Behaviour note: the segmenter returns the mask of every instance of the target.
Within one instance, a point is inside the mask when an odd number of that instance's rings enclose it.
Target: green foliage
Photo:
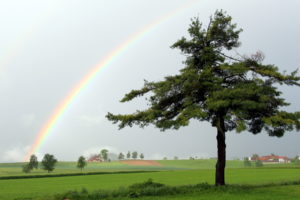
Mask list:
[[[41,163],[42,163],[42,167],[43,169],[48,171],[48,173],[54,170],[55,166],[55,165],[57,162],[57,161],[53,155],[49,154],[45,154]]]
[[[282,137],[285,131],[300,130],[300,112],[287,112],[281,109],[289,105],[281,95],[277,87],[279,85],[300,86],[300,79],[296,70],[288,74],[280,73],[277,66],[263,63],[264,56],[260,51],[248,57],[229,57],[232,49],[240,46],[239,35],[242,29],[238,29],[236,24],[232,23],[232,18],[221,10],[214,13],[209,22],[205,28],[198,18],[193,18],[188,31],[190,38],[182,37],[170,47],[178,49],[186,56],[183,67],[178,75],[166,76],[163,81],[153,82],[145,81],[144,86],[138,90],[133,90],[124,96],[121,102],[126,102],[149,93],[150,97],[146,98],[148,108],[131,114],[114,114],[110,113],[106,114],[107,119],[118,125],[120,129],[126,126],[138,125],[144,127],[151,124],[163,131],[167,129],[178,129],[183,126],[187,126],[192,118],[200,121],[208,121],[212,126],[217,128],[217,140],[218,152],[216,185],[225,185],[224,172],[226,160],[225,132],[235,130],[239,132],[246,131],[257,134],[264,130],[271,136]]]
[[[255,166],[258,167],[262,167],[263,165],[262,161],[260,160],[256,160],[255,162]]]
[[[255,134],[260,133],[263,129],[271,136],[283,136],[284,132],[300,128],[300,112],[291,113],[281,110],[282,107],[289,105],[281,96],[281,92],[277,89],[276,84],[294,85],[299,86],[300,77],[296,76],[297,70],[290,74],[280,73],[277,66],[262,63],[264,56],[260,51],[249,57],[234,58],[225,54],[234,48],[239,47],[239,35],[242,30],[237,28],[236,24],[231,23],[232,18],[222,11],[216,11],[210,19],[209,25],[205,28],[198,18],[193,19],[188,30],[191,39],[182,38],[173,44],[172,48],[180,49],[183,54],[186,55],[185,65],[178,75],[168,76],[162,81],[156,82],[151,82],[145,81],[144,87],[139,90],[133,90],[126,95],[120,102],[125,102],[148,93],[153,94],[147,99],[149,107],[145,110],[136,112],[132,114],[116,115],[108,113],[106,117],[114,123],[119,123],[119,129],[128,126],[137,125],[143,127],[153,123],[158,129],[165,130],[171,128],[176,129],[188,125],[190,119],[194,119],[202,121],[209,121],[213,126],[217,126],[218,119],[224,120],[224,132],[232,130],[239,132],[246,130]]]
[[[30,156],[30,158],[29,165],[30,169],[37,169],[38,167],[38,161],[37,156],[33,154],[33,155]]]
[[[102,149],[100,152],[101,158],[105,161],[109,160],[108,159],[108,150],[106,149]]]
[[[29,163],[22,166],[22,170],[24,173],[28,173],[32,171],[33,169],[37,169],[38,167],[38,162],[37,158],[34,154],[32,155],[31,156],[29,162]]]
[[[245,157],[244,160],[244,166],[247,167],[251,167],[251,163],[247,157]]]
[[[119,161],[120,160],[122,160],[126,157],[125,156],[121,151],[118,156]]]
[[[132,157],[133,159],[137,159],[138,155],[138,153],[139,152],[136,151],[132,152]]]
[[[129,150],[126,156],[127,159],[130,159],[131,158],[131,154]]]
[[[84,156],[80,156],[78,159],[77,164],[77,168],[80,168],[81,170],[82,172],[82,170],[87,164],[87,162]]]
[[[140,159],[144,160],[142,159],[144,159],[144,154],[142,152],[140,155]]]

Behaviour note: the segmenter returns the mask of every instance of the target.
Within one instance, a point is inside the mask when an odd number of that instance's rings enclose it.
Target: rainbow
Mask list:
[[[24,161],[27,161],[31,155],[37,152],[45,142],[47,138],[51,132],[55,127],[57,123],[62,117],[72,103],[80,94],[95,78],[99,73],[101,69],[110,65],[120,56],[127,50],[146,35],[150,32],[156,27],[174,17],[193,5],[199,1],[195,0],[192,0],[182,6],[159,18],[153,22],[149,24],[139,31],[132,35],[124,42],[118,46],[101,60],[97,65],[93,67],[91,71],[84,76],[80,81],[68,94],[56,108],[50,117],[46,122],[42,128],[38,133],[33,144],[24,159]]]

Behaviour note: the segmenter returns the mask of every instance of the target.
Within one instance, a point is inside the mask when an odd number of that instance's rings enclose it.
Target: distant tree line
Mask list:
[[[41,162],[41,169],[45,170],[49,173],[53,171],[55,168],[55,166],[58,161],[53,155],[46,153],[48,154],[45,154]],[[28,173],[35,169],[38,169],[39,164],[36,154],[35,156],[34,154],[30,156],[29,162],[22,166],[22,170],[24,173]],[[83,169],[87,164],[86,158],[84,156],[80,156],[78,159],[77,164],[77,168],[81,169],[81,172]]]
[[[139,159],[143,160],[144,158],[144,154],[142,153],[139,154],[137,151],[133,151],[132,154],[129,150],[126,155],[126,159],[133,159],[135,160],[139,158]],[[125,153],[124,155],[121,151],[118,156],[119,161],[120,160],[124,160],[125,158]]]
[[[133,160],[140,159],[144,159],[144,157],[145,157],[143,153],[138,153],[137,151],[133,151],[133,152],[128,151],[126,154],[122,152],[119,153],[117,157],[118,160],[131,159],[135,159]],[[109,150],[107,149],[101,149],[99,154],[94,154],[96,155],[91,156],[89,160],[98,161],[110,162],[112,158],[109,157]]]

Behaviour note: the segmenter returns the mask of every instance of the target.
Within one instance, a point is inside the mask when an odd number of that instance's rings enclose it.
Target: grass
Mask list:
[[[85,173],[94,172],[110,172],[127,171],[131,172],[139,170],[144,170],[149,172],[120,174],[115,173],[111,174],[106,174],[42,178],[36,178],[0,180],[0,200],[23,198],[38,198],[45,199],[46,196],[53,196],[54,194],[61,193],[71,190],[80,190],[85,187],[88,191],[100,190],[115,190],[121,187],[127,187],[135,183],[142,182],[150,178],[157,182],[171,186],[176,186],[201,183],[206,182],[213,185],[214,179],[214,170],[215,160],[167,160],[159,161],[163,166],[130,166],[119,162],[101,163],[89,163],[87,167],[84,171]],[[300,168],[292,164],[278,164],[266,165],[261,168],[249,167],[251,168],[245,168],[242,161],[227,161],[226,180],[228,184],[245,184],[254,186],[261,184],[276,183],[286,181],[300,180]],[[22,163],[7,163],[5,164],[0,164],[0,177],[15,176],[25,176],[21,171]],[[81,171],[76,167],[76,162],[59,162],[54,172],[50,173],[52,175],[78,173]],[[213,193],[207,192],[203,198],[212,199],[239,199],[243,193],[225,194],[219,197]],[[199,199],[199,193],[192,192],[184,195],[166,196],[164,198],[154,197],[154,199]],[[271,196],[272,191],[278,191],[275,185],[273,190],[270,187],[261,189],[256,187],[255,191],[259,194],[266,189],[265,197]],[[298,186],[284,186],[290,190],[289,194],[294,194],[299,197]],[[47,175],[48,173],[43,170],[39,169],[28,174],[27,176],[36,175]],[[252,193],[245,193],[244,196],[250,199]],[[139,197],[139,199],[150,199],[147,197]],[[284,193],[284,189],[280,192]]]
[[[197,160],[164,160],[158,161],[162,166],[135,166],[124,164],[118,161],[101,163],[88,163],[87,167],[84,170],[85,173],[104,171],[108,172],[121,171],[135,171],[148,170],[152,171],[173,170],[201,169],[214,169],[216,161],[215,159],[201,159]],[[31,171],[33,172],[26,174],[22,173],[22,166],[25,163],[0,163],[0,177],[9,176],[22,176],[40,175],[49,174],[44,170],[40,169]],[[77,173],[81,171],[76,167],[76,162],[58,162],[54,171],[50,174],[58,174]],[[244,168],[243,161],[235,160],[228,160],[226,164],[226,169],[240,168]],[[293,164],[290,163],[286,164],[272,164],[264,165],[263,168],[298,168]],[[249,168],[255,168],[254,166]]]
[[[35,170],[25,175],[22,171],[22,165],[24,165],[24,163],[1,163],[0,166],[0,177],[7,176],[12,176],[23,175],[21,176],[28,175],[34,175],[47,174],[47,172],[46,171],[41,169]],[[130,170],[127,166],[119,162],[111,162],[109,163],[89,163],[87,167],[86,167],[84,171],[87,172],[110,171],[114,171],[122,169],[126,169]],[[58,162],[56,166],[54,172],[53,170],[52,174],[73,173],[77,173],[81,171],[76,167],[76,163],[74,162]]]
[[[179,169],[213,169],[215,168],[216,160],[214,159],[201,159],[197,160],[164,160],[158,161],[164,166],[171,167]],[[243,161],[235,160],[228,160],[226,164],[226,167],[229,168],[243,168],[244,164],[243,165]]]
[[[215,187],[206,183],[193,185],[169,186],[160,183],[156,183],[151,180],[149,180],[142,183],[134,184],[128,187],[115,190],[100,190],[92,192],[89,192],[85,189],[78,191],[70,191],[48,199],[62,200],[66,199],[79,200],[109,199],[131,198],[142,199],[149,197],[160,199],[172,198],[181,199],[191,198],[192,199],[215,199],[274,199],[274,195],[276,195],[276,199],[298,199],[300,194],[299,187],[300,181],[292,182],[285,182],[276,184],[258,185],[249,186],[245,185],[228,185],[224,187]]]
[[[177,200],[233,200],[242,200],[240,199],[247,200],[284,200],[282,199],[291,200],[299,200],[300,194],[300,185],[292,185],[290,186],[285,186],[263,187],[254,189],[246,191],[240,190],[235,192],[229,191],[213,191],[215,192],[208,191],[196,192],[185,194],[178,195],[174,196],[175,195],[159,196],[150,196],[135,198],[137,200],[170,200],[168,199]],[[132,198],[126,197],[120,198],[114,198],[114,200],[132,200]]]
[[[0,180],[0,199],[12,199],[24,197],[42,197],[49,196],[71,190],[81,190],[83,187],[91,191],[99,189],[108,190],[118,189],[120,187],[127,187],[132,184],[145,181],[150,178],[157,182],[172,186],[177,186],[185,184],[195,184],[205,182],[213,185],[214,179],[214,170],[182,170],[158,172],[153,172],[133,174],[111,174],[99,175],[81,176],[59,177],[50,178],[28,179]],[[226,170],[226,175],[227,183],[234,184],[245,184],[254,185],[285,181],[300,180],[300,169],[290,168],[285,168],[253,169],[230,169]]]
[[[105,172],[123,171],[127,171],[148,170],[152,171],[155,170],[159,171],[162,170],[166,170],[181,169],[180,167],[163,165],[164,166],[133,166],[121,163],[117,161],[113,161],[115,162],[92,163],[88,163],[87,167],[83,171],[87,173],[90,172],[97,172],[102,171],[100,172],[107,171]],[[0,163],[0,177],[9,176],[25,176],[49,174],[44,170],[40,169],[34,170],[30,173],[26,174],[22,172],[22,167],[25,163]],[[81,171],[76,167],[76,162],[58,162],[56,166],[54,171],[50,173],[53,174],[58,174],[77,173]],[[188,170],[187,166],[183,168]]]

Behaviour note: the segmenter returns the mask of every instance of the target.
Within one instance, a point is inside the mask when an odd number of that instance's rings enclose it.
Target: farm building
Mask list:
[[[102,162],[103,161],[100,156],[101,155],[94,155],[90,156],[90,158],[88,160],[88,162]]]
[[[254,157],[256,158],[252,157],[251,156],[250,160],[253,161],[259,160],[265,163],[289,163],[290,161],[290,159],[288,157],[284,156],[270,155],[266,155],[268,156]]]

